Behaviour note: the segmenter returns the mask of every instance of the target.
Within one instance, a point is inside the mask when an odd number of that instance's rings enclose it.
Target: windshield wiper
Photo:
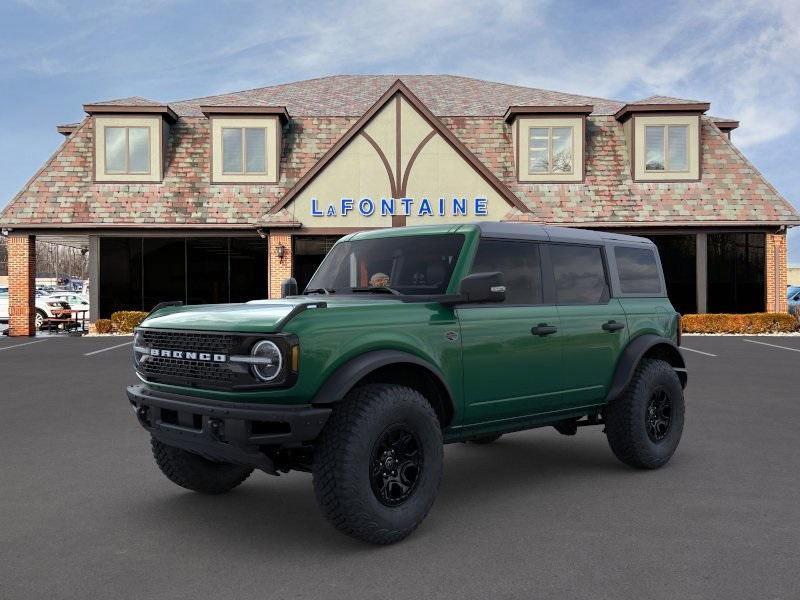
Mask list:
[[[305,290],[303,294],[322,294],[327,295],[334,294],[336,290],[323,287],[318,288],[314,288]]]
[[[351,288],[351,292],[356,293],[364,292],[369,293],[389,294],[396,295],[401,295],[401,292],[387,286],[377,286],[373,287],[359,287]]]

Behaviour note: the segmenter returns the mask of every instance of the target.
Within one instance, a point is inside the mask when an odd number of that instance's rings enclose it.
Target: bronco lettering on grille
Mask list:
[[[208,353],[185,351],[151,348],[150,351],[150,355],[154,357],[162,357],[186,360],[197,360],[207,362],[225,362],[229,359],[226,354]]]

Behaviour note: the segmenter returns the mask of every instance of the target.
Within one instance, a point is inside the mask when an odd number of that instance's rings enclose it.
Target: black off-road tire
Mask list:
[[[502,434],[494,434],[490,435],[478,437],[468,440],[471,444],[484,445],[490,444],[498,440],[502,437]]]
[[[337,529],[350,536],[376,544],[390,544],[401,540],[411,534],[427,515],[437,495],[442,473],[443,449],[440,423],[429,402],[418,391],[399,385],[371,384],[354,389],[334,409],[314,449],[313,480],[316,497],[323,514]],[[373,488],[375,478],[381,480],[382,475],[374,475],[383,441],[397,428],[410,434],[421,453],[421,463],[407,498],[397,505],[388,505],[379,498],[381,492]]]
[[[165,444],[151,437],[152,450],[157,465],[165,476],[174,483],[186,489],[206,494],[221,494],[229,491],[239,485],[249,477],[253,469],[245,466],[211,461],[191,452]]]
[[[632,379],[624,393],[608,405],[604,412],[606,433],[609,445],[617,458],[624,463],[633,467],[645,469],[656,469],[667,463],[675,451],[681,438],[684,422],[684,401],[681,383],[673,368],[666,361],[653,359],[643,359],[637,367]],[[648,410],[651,402],[663,392],[670,402],[669,423],[660,439],[648,433]]]

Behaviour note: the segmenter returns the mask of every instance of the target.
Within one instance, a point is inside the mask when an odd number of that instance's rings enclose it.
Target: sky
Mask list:
[[[741,121],[732,139],[785,198],[800,207],[800,75],[800,0],[745,0],[581,2],[541,0],[467,1],[414,0],[403,2],[272,2],[255,0],[0,0],[0,207],[5,206],[63,140],[54,126],[81,120],[85,103],[129,96],[141,96],[166,102],[341,73],[449,73],[533,87],[630,101],[656,94],[711,102],[710,114]],[[800,264],[800,230],[790,232],[790,263]]]

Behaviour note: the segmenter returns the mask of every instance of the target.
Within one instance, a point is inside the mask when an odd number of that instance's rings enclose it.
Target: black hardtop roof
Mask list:
[[[572,243],[603,244],[616,242],[628,244],[636,244],[653,245],[652,241],[646,238],[635,236],[601,231],[526,223],[506,222],[484,222],[475,223],[479,228],[483,237],[495,237]]]

